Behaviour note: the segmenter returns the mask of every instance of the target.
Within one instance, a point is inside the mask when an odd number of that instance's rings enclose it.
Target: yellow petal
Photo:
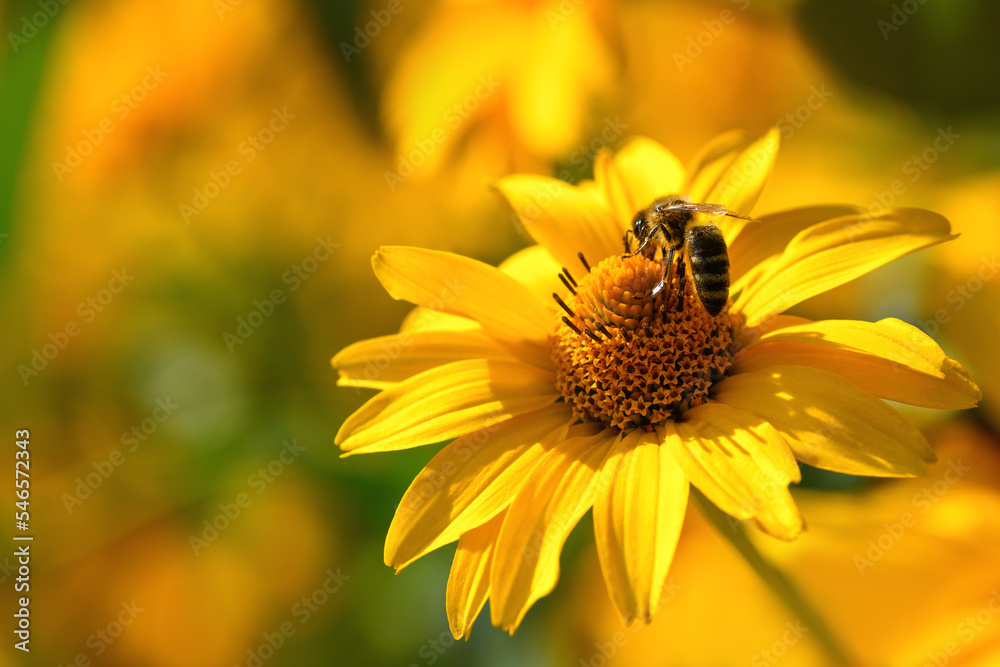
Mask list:
[[[691,197],[692,201],[699,202],[707,202],[709,193],[739,154],[739,146],[744,143],[745,135],[742,130],[731,130],[715,138],[703,147],[692,160],[687,171],[687,181],[683,191]]]
[[[655,594],[651,602],[651,614],[655,615],[658,610],[662,593],[677,547],[685,517],[690,487],[688,480],[671,452],[676,447],[676,443],[670,445],[663,431],[657,431],[660,440],[659,453],[659,491],[657,517],[657,541],[653,574],[653,590]],[[678,438],[675,432],[670,438]]]
[[[397,152],[410,169],[434,170],[466,133],[462,129],[473,127],[484,117],[497,108],[510,77],[509,56],[511,39],[522,32],[519,13],[486,3],[459,9],[443,8],[431,16],[425,28],[397,60],[399,64],[386,86],[383,114],[386,124],[397,137]],[[477,101],[474,110],[456,113],[456,106],[468,104],[471,99]],[[400,167],[394,172],[405,178],[410,174]]]
[[[544,246],[536,245],[518,251],[501,263],[498,268],[503,272],[513,277],[527,287],[543,302],[548,305],[550,311],[555,313],[558,307],[552,297],[553,292],[564,296],[568,291],[558,277],[561,267]]]
[[[588,99],[592,94],[606,90],[613,82],[612,55],[605,41],[596,29],[597,21],[588,7],[578,5],[569,12],[560,12],[557,25],[553,21],[554,13],[535,8],[524,22],[526,33],[515,54],[508,51],[508,57],[518,58],[523,65],[511,79],[506,93],[511,124],[519,137],[523,139],[534,152],[549,157],[565,156],[581,143],[583,126],[590,118]],[[511,35],[515,40],[521,36]]]
[[[422,331],[415,333],[403,333],[366,340],[348,346],[333,358],[332,364],[340,373],[339,385],[384,389],[434,367],[460,360],[481,359],[521,361],[540,368],[550,368],[552,364],[547,350],[539,345],[526,342],[518,343],[498,341],[477,330],[467,331]]]
[[[424,554],[453,541],[469,530],[486,522],[511,502],[528,474],[546,451],[565,438],[567,427],[574,418],[569,408],[562,402],[529,414],[518,416],[500,424],[459,438],[441,450],[418,474],[401,499],[387,534],[384,556],[386,564],[401,569]]]
[[[540,409],[554,402],[560,396],[554,386],[554,372],[533,367],[520,362],[475,359],[455,362],[433,368],[393,386],[372,398],[346,420],[337,435],[336,442],[346,453],[364,453],[402,449],[439,442],[499,423],[513,416]]]
[[[809,319],[796,316],[786,315],[774,315],[760,322],[754,327],[744,327],[737,333],[732,353],[735,357],[742,351],[756,344],[763,335],[769,332],[791,326],[809,323]]]
[[[545,455],[527,476],[521,489],[510,506],[497,542],[491,576],[491,615],[493,623],[513,633],[532,604],[553,589],[559,577],[559,557],[564,543],[572,529],[592,504],[603,461],[615,438],[611,432],[604,430],[595,435],[569,438]]]
[[[933,340],[917,328],[896,319],[885,319],[874,323],[846,320],[822,321],[788,327],[763,335],[758,344],[736,358],[733,372],[748,372],[782,364],[791,364],[820,368],[841,376],[867,392],[885,399],[922,407],[942,409],[962,409],[974,407],[981,398],[981,393],[962,366],[948,357]]]
[[[624,233],[636,212],[645,207],[658,197],[671,194],[681,194],[685,173],[683,166],[671,152],[656,142],[639,136],[631,140],[612,157],[610,151],[601,151],[595,163],[595,181],[603,191],[615,218],[618,240]]]
[[[730,272],[733,283],[732,291],[736,293],[742,286],[741,277],[746,281],[748,272],[770,258],[781,255],[793,238],[805,229],[828,220],[852,215],[864,212],[861,207],[846,205],[823,205],[798,208],[762,215],[753,222],[744,226],[739,234],[729,246]]]
[[[655,433],[636,430],[615,442],[603,467],[594,506],[594,528],[599,560],[609,592],[624,621],[629,624],[639,617],[649,623],[657,610],[667,571],[674,552],[686,504],[687,484],[672,458],[663,459],[669,470],[662,470],[660,437]],[[661,499],[661,483],[665,477],[667,482]],[[665,534],[659,534],[662,525]]]
[[[458,331],[481,330],[482,326],[477,322],[468,318],[433,310],[429,308],[418,306],[411,310],[404,318],[400,328],[400,333],[430,331]]]
[[[773,128],[763,137],[752,144],[737,157],[721,176],[718,182],[709,192],[706,198],[707,203],[723,205],[733,211],[748,215],[759,197],[775,160],[779,146],[780,134],[778,128]],[[728,216],[717,218],[716,222],[722,231],[727,245],[731,243],[748,221]]]
[[[482,609],[489,595],[490,588],[489,575],[493,559],[494,546],[506,513],[505,509],[486,523],[463,534],[459,540],[447,584],[446,605],[449,626],[455,638],[468,638],[472,626]]]
[[[850,474],[893,477],[923,475],[935,457],[924,437],[890,406],[836,375],[822,370],[799,366],[777,366],[770,369],[732,375],[713,387],[715,397],[719,402],[751,412],[771,423],[783,436],[799,460],[813,466]]]
[[[527,231],[536,242],[546,248],[560,267],[566,267],[576,276],[586,273],[577,256],[581,251],[593,267],[604,258],[623,251],[622,239],[625,228],[617,223],[603,203],[591,193],[555,179],[531,175],[512,175],[499,180],[497,187],[513,208]]]
[[[802,518],[788,490],[788,484],[800,482],[801,475],[798,465],[785,439],[773,426],[756,415],[721,403],[710,402],[688,411],[684,419],[704,422],[707,426],[706,431],[719,433],[732,444],[737,452],[750,456],[751,462],[742,468],[748,473],[746,480],[756,495],[751,497],[755,506],[754,519],[765,532],[784,541],[794,539],[803,529]]]
[[[672,452],[688,478],[720,509],[738,519],[755,518],[765,532],[781,539],[791,540],[802,531],[802,519],[788,490],[789,482],[799,477],[796,467],[793,478],[787,464],[774,464],[791,455],[782,437],[772,429],[766,429],[759,417],[749,415],[756,423],[752,430],[740,423],[744,417],[739,412],[706,404],[687,413],[684,417],[690,421],[675,424],[683,446]],[[720,427],[702,418],[727,425]]]
[[[396,246],[380,248],[373,259],[373,267],[379,280],[394,299],[405,300],[431,309],[474,319],[491,335],[507,340],[526,340],[545,341],[553,328],[547,307],[528,288],[496,268],[476,260],[452,253],[416,248]]]
[[[722,403],[712,401],[689,410],[684,416],[685,420],[697,420],[713,426],[723,432],[725,436],[735,442],[738,448],[751,455],[764,472],[768,479],[781,486],[799,482],[801,477],[799,468],[794,456],[785,439],[771,424],[753,413]]]
[[[595,540],[601,568],[612,600],[626,624],[630,624],[637,618],[649,618],[657,523],[659,468],[658,443],[655,434],[636,429],[616,441],[602,469],[593,511]]]
[[[920,209],[903,208],[888,210],[874,216],[846,216],[815,225],[799,233],[764,273],[740,294],[733,307],[747,315],[747,326],[751,326],[804,300],[852,280],[899,257],[952,238],[948,221],[940,215]]]

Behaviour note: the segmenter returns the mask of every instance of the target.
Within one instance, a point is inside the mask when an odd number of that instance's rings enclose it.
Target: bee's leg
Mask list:
[[[678,285],[677,294],[678,298],[677,307],[678,312],[683,311],[685,297],[686,283],[686,268],[682,255],[679,259],[677,268],[678,280]]]
[[[672,269],[674,253],[674,249],[671,247],[667,252],[667,256],[662,259],[661,274],[660,281],[652,291],[651,296],[657,294],[665,285],[669,285],[672,279]]]
[[[647,238],[641,242],[633,253],[632,251],[632,255],[636,255],[640,254],[649,243],[650,239],[648,236]]]
[[[663,225],[657,225],[648,231],[641,243],[634,252],[633,255],[637,255],[645,249],[654,238],[657,231],[663,233]],[[652,252],[647,255],[651,260],[655,255],[656,249],[655,242]]]

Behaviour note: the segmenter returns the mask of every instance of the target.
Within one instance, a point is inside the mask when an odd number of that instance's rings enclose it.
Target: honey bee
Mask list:
[[[698,299],[709,314],[715,316],[721,312],[728,300],[730,282],[729,269],[730,263],[726,244],[721,231],[714,223],[706,220],[696,220],[694,213],[703,213],[713,216],[729,216],[747,220],[752,218],[729,210],[722,205],[702,203],[692,203],[688,197],[680,195],[668,195],[656,199],[648,206],[635,214],[630,232],[639,244],[634,253],[629,253],[628,231],[625,238],[625,254],[637,254],[641,252],[652,258],[659,247],[664,255],[660,281],[652,291],[654,295],[672,280],[674,253],[687,254]]]

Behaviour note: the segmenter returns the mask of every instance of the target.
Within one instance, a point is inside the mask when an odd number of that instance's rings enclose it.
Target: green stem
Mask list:
[[[735,520],[720,510],[698,490],[692,486],[692,497],[705,517],[709,520],[721,535],[728,540],[778,598],[809,628],[810,632],[836,665],[851,665],[855,664],[818,611],[787,576],[767,560],[763,556],[746,535],[743,524]]]

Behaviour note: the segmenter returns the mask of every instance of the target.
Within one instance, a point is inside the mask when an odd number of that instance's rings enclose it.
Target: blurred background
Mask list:
[[[950,218],[959,240],[900,261],[796,309],[814,318],[900,318],[920,326],[966,367],[985,393],[980,409],[959,414],[907,410],[935,444],[940,460],[927,478],[883,483],[809,471],[795,491],[810,530],[792,545],[754,536],[822,611],[861,665],[1000,665],[1000,284],[996,254],[1000,232],[1000,56],[1000,6],[990,1],[648,0],[36,0],[0,2],[0,298],[6,459],[14,466],[14,430],[31,431],[31,653],[13,649],[16,564],[12,547],[0,550],[4,628],[0,665],[489,665],[825,665],[817,644],[695,512],[688,519],[662,612],[650,628],[622,628],[603,587],[587,519],[569,539],[558,589],[535,606],[514,638],[492,627],[485,612],[467,642],[450,638],[443,599],[453,546],[425,557],[397,576],[382,561],[382,543],[396,504],[431,449],[340,459],[333,439],[339,425],[371,392],[337,387],[329,358],[354,340],[395,332],[408,307],[387,297],[369,269],[379,244],[406,244],[455,251],[495,264],[530,242],[489,182],[512,171],[550,174],[574,183],[589,176],[596,151],[636,135],[652,136],[687,161],[712,137],[736,128],[753,137],[780,126],[783,148],[756,213],[821,202],[930,207]],[[14,486],[4,483],[0,497],[13,513]]]

